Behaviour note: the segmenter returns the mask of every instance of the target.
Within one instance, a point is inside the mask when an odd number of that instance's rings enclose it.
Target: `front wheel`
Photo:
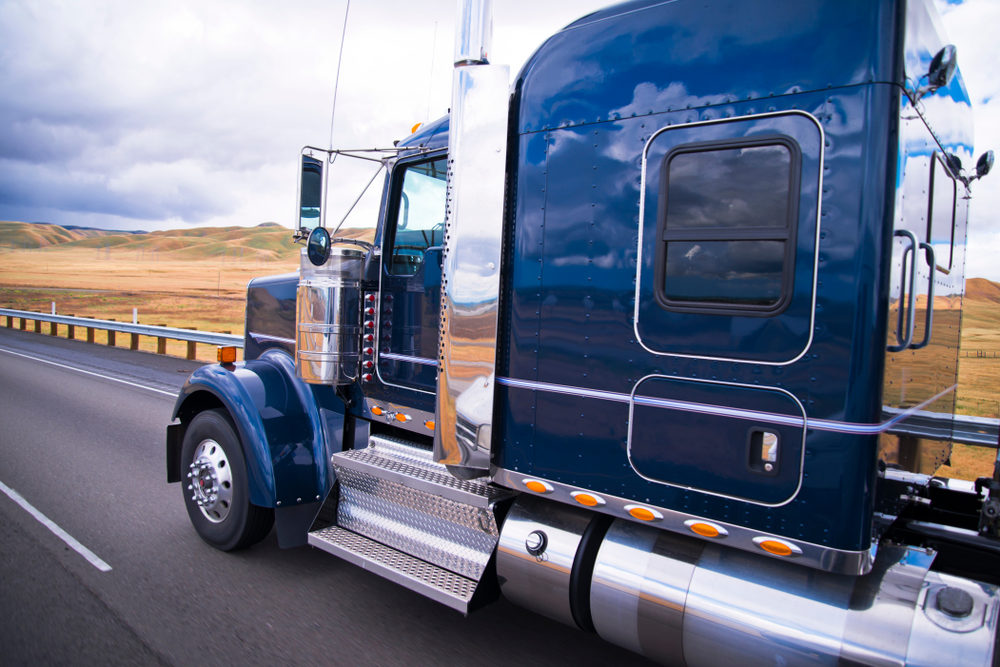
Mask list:
[[[202,539],[212,546],[224,551],[236,550],[256,544],[267,535],[273,523],[273,510],[250,504],[245,460],[237,433],[227,413],[222,410],[208,410],[197,415],[188,425],[183,439],[181,459],[185,474],[183,488],[185,505],[191,522]]]

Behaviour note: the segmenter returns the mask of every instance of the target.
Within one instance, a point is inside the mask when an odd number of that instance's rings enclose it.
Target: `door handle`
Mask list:
[[[916,296],[915,286],[916,274],[916,262],[915,251],[919,244],[914,232],[907,230],[896,230],[894,235],[908,238],[911,244],[904,250],[902,258],[902,276],[900,290],[900,307],[896,330],[897,344],[888,346],[888,352],[897,352],[902,351],[910,347],[914,333]],[[915,255],[909,267],[909,292],[907,295],[907,261],[911,254]]]

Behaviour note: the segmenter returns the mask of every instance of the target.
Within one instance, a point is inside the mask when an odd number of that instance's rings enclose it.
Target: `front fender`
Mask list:
[[[227,368],[217,364],[200,367],[187,380],[174,407],[173,416],[185,425],[201,410],[220,403],[229,413],[239,433],[247,465],[251,503],[266,507],[284,507],[316,501],[325,495],[332,483],[327,442],[320,411],[310,387],[295,375],[293,359],[283,350],[274,349],[264,352],[259,358]]]

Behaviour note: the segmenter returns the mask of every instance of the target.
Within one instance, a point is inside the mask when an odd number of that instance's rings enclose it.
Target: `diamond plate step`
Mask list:
[[[309,544],[335,555],[467,615],[478,582],[471,580],[379,543],[366,537],[338,527],[333,526],[309,533],[308,538]]]
[[[512,496],[511,492],[481,480],[460,480],[451,475],[444,465],[434,462],[430,451],[384,436],[372,435],[367,448],[336,453],[332,458],[333,466],[338,469],[349,469],[379,478],[393,481],[408,487],[479,508],[488,508],[493,502]]]

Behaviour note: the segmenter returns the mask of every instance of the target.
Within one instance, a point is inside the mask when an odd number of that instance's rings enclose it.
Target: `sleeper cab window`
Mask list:
[[[395,224],[393,229],[392,248],[388,254],[387,269],[390,274],[408,276],[416,274],[424,262],[427,249],[442,245],[446,200],[447,157],[441,157],[407,165],[396,180],[396,198],[394,202]]]
[[[663,157],[658,215],[656,298],[660,306],[670,311],[770,316],[780,313],[791,299],[800,166],[799,147],[786,137],[759,137],[752,140],[683,144],[672,149]]]

